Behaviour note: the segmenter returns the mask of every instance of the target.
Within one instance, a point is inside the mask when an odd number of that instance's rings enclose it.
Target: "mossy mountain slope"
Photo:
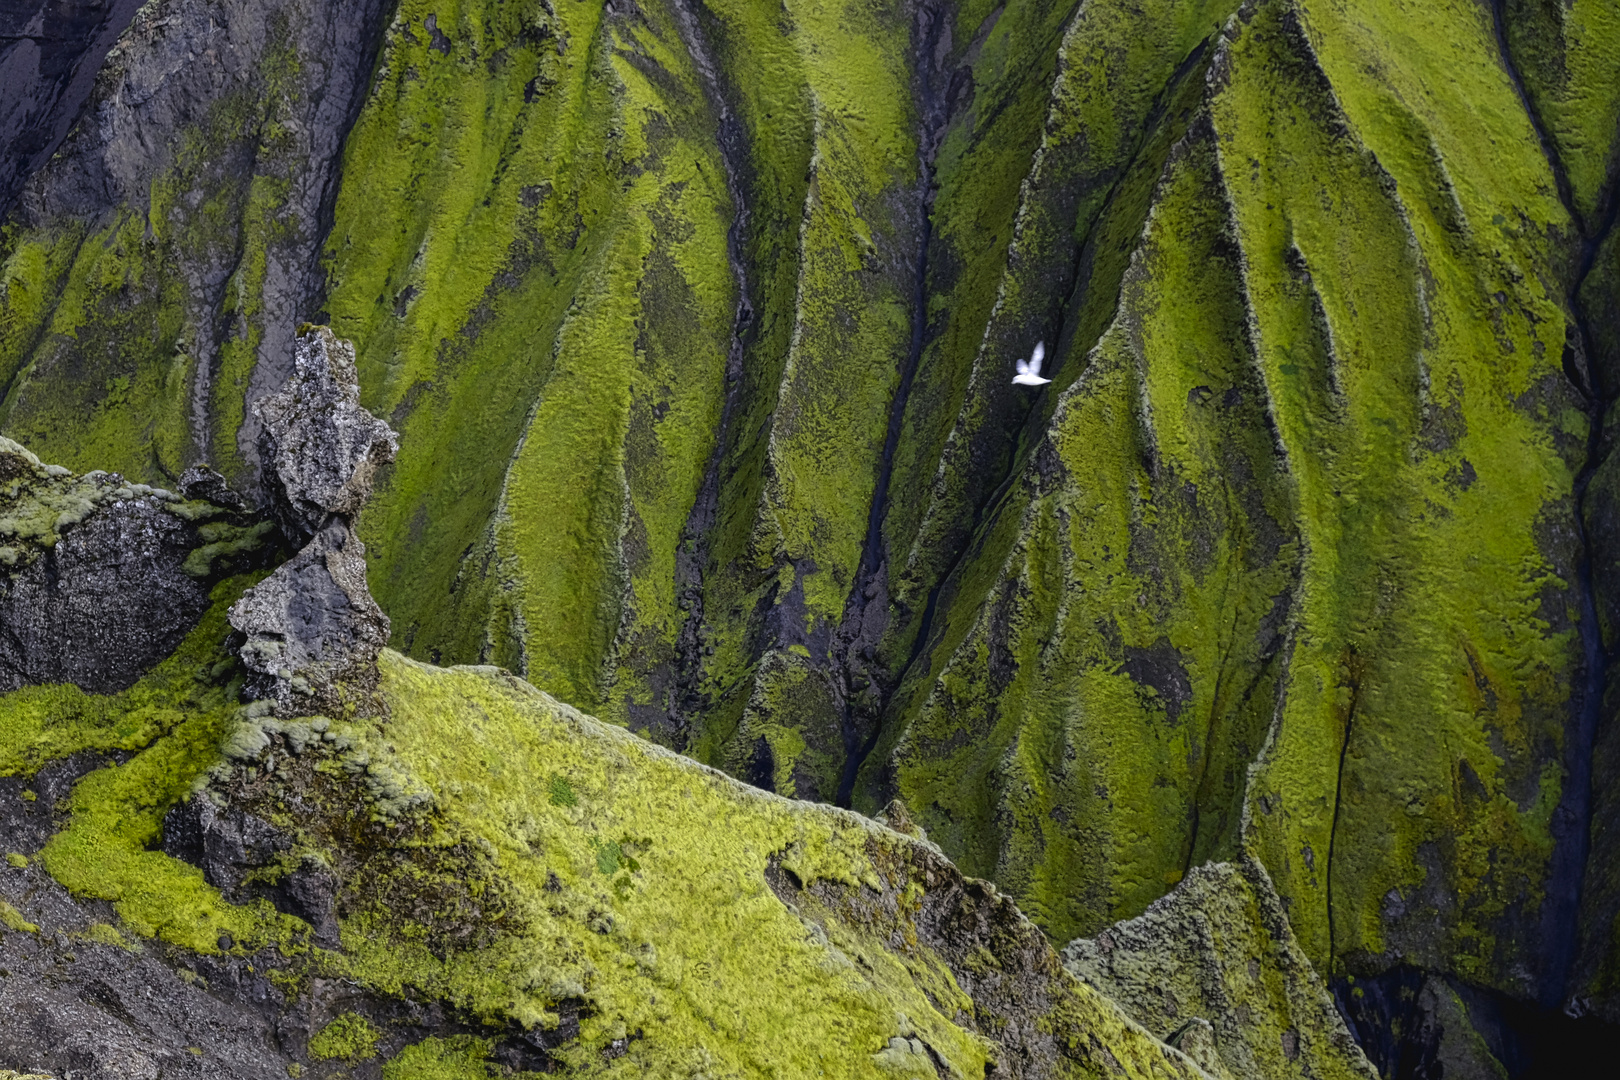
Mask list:
[[[180,651],[126,693],[104,698],[57,686],[0,696],[0,793],[10,853],[0,880],[2,1055],[40,1068],[96,1076],[155,1075],[460,1077],[552,1073],[613,1076],[1135,1076],[1200,1080],[1205,1074],[1062,969],[1048,941],[991,884],[965,879],[930,845],[834,807],[782,800],[583,715],[496,668],[437,669],[385,652],[379,675],[387,719],[270,718],[266,709],[234,704],[241,671],[221,657],[223,610],[247,582],[233,579]],[[184,862],[186,808],[207,804],[200,866]],[[56,966],[44,992],[29,975]]]
[[[1326,973],[1366,975],[1404,964],[1525,1000],[1618,1016],[1620,839],[1606,829],[1620,730],[1603,706],[1620,597],[1617,482],[1606,415],[1620,384],[1617,35],[1605,0],[1402,3],[1385,0],[978,0],[873,4],[743,0],[409,0],[328,20],[310,5],[241,2],[227,23],[249,75],[243,111],[143,113],[141,102],[198,91],[162,71],[207,23],[202,0],[167,0],[123,37],[75,140],[39,175],[5,236],[0,358],[11,381],[0,426],[54,456],[156,481],[208,456],[233,478],[252,475],[250,405],[286,378],[285,318],[323,310],[357,349],[364,403],[401,432],[400,454],[360,526],[397,649],[425,660],[503,664],[559,698],[776,792],[875,810],[897,794],[965,871],[993,879],[1059,941],[1135,916],[1206,860],[1257,856],[1276,885],[1305,955]],[[1010,387],[1011,360],[1047,342],[1049,388]],[[97,159],[162,180],[91,185]],[[165,137],[118,142],[130,115]]]

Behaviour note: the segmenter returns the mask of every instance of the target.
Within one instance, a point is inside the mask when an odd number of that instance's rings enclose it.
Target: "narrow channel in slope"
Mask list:
[[[932,215],[935,192],[935,162],[948,120],[942,46],[948,51],[948,15],[938,3],[920,4],[913,36],[915,62],[914,75],[920,123],[918,135],[918,236],[910,345],[900,379],[893,396],[877,481],[874,487],[861,563],[837,635],[842,696],[844,760],[834,804],[850,808],[857,772],[881,734],[881,716],[887,703],[886,680],[879,681],[875,651],[877,637],[867,628],[866,609],[873,603],[888,605],[886,552],[883,535],[894,463],[911,390],[927,339],[929,250],[933,238]],[[873,705],[852,703],[874,682],[884,689]]]
[[[734,217],[727,234],[727,256],[738,294],[725,372],[725,384],[721,415],[699,493],[686,522],[676,552],[676,590],[684,616],[677,640],[673,686],[668,687],[666,703],[667,737],[675,749],[686,750],[692,718],[706,712],[702,685],[706,639],[704,612],[704,572],[710,556],[710,539],[719,516],[720,470],[739,403],[745,350],[756,321],[744,251],[751,212],[743,179],[747,153],[745,128],[728,101],[694,0],[678,0],[672,7],[684,42],[702,80],[705,94],[718,119],[717,140]]]
[[[1505,0],[1493,0],[1491,11],[1501,63],[1523,105],[1553,175],[1561,201],[1579,233],[1581,249],[1565,303],[1573,317],[1581,365],[1566,347],[1565,372],[1589,403],[1589,430],[1586,457],[1573,486],[1573,517],[1580,548],[1575,569],[1580,606],[1578,628],[1583,648],[1586,678],[1580,690],[1571,746],[1564,753],[1569,782],[1561,808],[1572,822],[1569,836],[1557,837],[1549,864],[1542,928],[1549,959],[1540,995],[1542,1007],[1556,1007],[1564,998],[1578,943],[1578,918],[1590,847],[1592,788],[1592,756],[1607,678],[1608,657],[1603,645],[1595,601],[1592,542],[1585,520],[1587,490],[1602,460],[1602,439],[1605,417],[1612,400],[1603,395],[1603,382],[1592,369],[1593,339],[1580,298],[1580,286],[1590,272],[1605,229],[1588,230],[1575,205],[1565,166],[1524,82],[1508,40]]]

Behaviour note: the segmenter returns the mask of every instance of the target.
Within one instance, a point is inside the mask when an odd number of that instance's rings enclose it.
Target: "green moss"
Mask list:
[[[7,226],[0,240],[0,376],[9,390],[0,406],[0,428],[52,459],[77,469],[106,468],[140,480],[174,479],[187,465],[210,458],[235,482],[247,479],[237,441],[247,381],[263,332],[267,257],[300,247],[302,232],[316,227],[289,209],[305,153],[290,126],[303,100],[305,79],[284,17],[270,17],[265,49],[250,78],[207,103],[154,154],[150,176],[131,183],[127,202],[109,208],[91,227],[73,217]],[[236,267],[222,289],[215,274]]]
[[[406,1048],[382,1067],[384,1080],[482,1080],[489,1075],[485,1062],[492,1045],[490,1041],[470,1036],[456,1036],[448,1039],[431,1037]]]
[[[1040,397],[1009,385],[1011,365],[1044,339],[1049,349],[1045,370],[1062,388],[1085,368],[1086,355],[1112,320],[1122,276],[1142,229],[1148,196],[1189,89],[1196,85],[1200,44],[1237,5],[1217,2],[1139,5],[1094,2],[1071,8],[1010,5],[986,29],[959,27],[961,41],[983,40],[973,64],[975,98],[948,129],[939,157],[929,324],[940,329],[925,347],[896,458],[895,498],[883,527],[890,557],[890,585],[900,613],[884,646],[891,663],[909,656],[928,598],[968,543],[989,499],[1028,446],[1018,445],[1032,405],[1049,419],[1057,393]]]
[[[1605,198],[1611,195],[1620,161],[1620,12],[1602,0],[1508,0],[1503,6],[1506,37],[1515,64],[1569,183],[1572,210],[1589,229],[1596,228]]]
[[[1571,673],[1579,662],[1569,585],[1575,552],[1542,536],[1540,521],[1564,514],[1584,439],[1559,436],[1569,390],[1556,369],[1566,331],[1562,303],[1543,277],[1524,278],[1521,267],[1552,262],[1550,238],[1569,225],[1508,76],[1489,60],[1495,44],[1475,5],[1429,5],[1420,28],[1376,5],[1351,22],[1329,5],[1301,10],[1302,41],[1277,6],[1265,10],[1233,48],[1230,82],[1215,106],[1227,162],[1259,162],[1229,173],[1261,360],[1279,431],[1300,486],[1302,531],[1307,545],[1288,680],[1273,736],[1252,777],[1249,835],[1285,895],[1304,948],[1316,963],[1397,949],[1411,962],[1451,966],[1466,977],[1517,985],[1516,946],[1494,936],[1503,919],[1533,918],[1552,848],[1551,815],[1561,796],[1562,768],[1540,748],[1562,742]],[[1437,873],[1448,900],[1438,936],[1433,912],[1386,915],[1387,896],[1413,897]],[[1287,365],[1326,364],[1332,393],[1324,409]],[[1331,206],[1307,193],[1334,190]]]
[[[140,946],[123,935],[116,927],[104,922],[96,922],[75,936],[81,939],[118,948],[136,954],[143,950]]]
[[[791,650],[766,655],[754,679],[750,699],[728,744],[727,770],[785,796],[831,802],[836,797],[845,751],[842,738],[842,714],[833,685],[826,675],[812,664],[806,650],[799,654]]]
[[[1289,587],[1297,554],[1290,534],[1293,506],[1282,463],[1265,435],[1264,407],[1242,323],[1239,268],[1220,240],[1226,218],[1215,153],[1205,127],[1171,151],[1163,134],[1133,182],[1157,195],[1141,249],[1125,278],[1118,317],[1060,403],[1046,442],[1033,454],[969,565],[940,602],[942,636],[927,668],[900,689],[888,741],[869,760],[870,771],[894,767],[896,787],[930,835],[975,873],[994,876],[1020,897],[1020,905],[1060,940],[1138,912],[1199,861],[1235,850],[1243,771],[1264,734],[1279,635],[1274,598]]]
[[[488,1022],[554,1027],[564,1006],[577,1010],[580,1038],[553,1053],[566,1065],[619,1076],[698,1069],[711,1072],[775,1070],[784,1075],[870,1076],[890,1039],[914,1033],[962,1075],[979,1075],[997,1051],[984,1037],[958,1026],[973,1008],[945,960],[917,941],[916,929],[868,927],[834,912],[786,907],[766,883],[767,868],[779,862],[800,883],[910,891],[903,846],[913,842],[846,813],[762,794],[567,708],[494,669],[432,669],[385,652],[381,668],[392,719],[365,743],[372,765],[383,759],[431,789],[431,830],[415,841],[419,896],[438,896],[452,877],[487,910],[483,942],[452,945],[429,927],[414,932],[381,892],[358,892],[342,925],[344,952],[319,955],[318,967],[382,993],[441,1000]],[[1051,1022],[1065,1030],[1080,1017],[1135,1076],[1169,1060],[1098,997],[1083,994],[1054,1007]],[[429,1040],[392,1059],[389,1075],[434,1075],[432,1067],[474,1068],[490,1045]],[[557,777],[566,778],[575,800],[554,800]],[[896,952],[890,933],[914,943]]]
[[[308,1049],[310,1057],[315,1060],[341,1060],[353,1065],[376,1057],[379,1032],[363,1017],[352,1012],[342,1014],[328,1023],[309,1039]]]
[[[731,209],[700,86],[672,24],[660,10],[635,23],[605,19],[598,4],[570,4],[536,22],[530,5],[490,1],[453,7],[408,2],[388,35],[374,92],[348,144],[344,186],[328,251],[333,325],[357,341],[365,403],[391,416],[402,433],[402,450],[364,524],[377,593],[394,618],[396,642],[421,656],[499,659],[574,702],[623,718],[628,702],[651,703],[650,671],[668,660],[681,618],[673,592],[674,553],[706,461],[718,412],[735,289],[725,261],[725,230]],[[454,44],[444,57],[408,28],[432,14]]]
[[[1374,1080],[1377,1074],[1352,1038],[1321,976],[1312,968],[1289,931],[1286,913],[1264,872],[1253,860],[1195,867],[1185,881],[1141,917],[1110,927],[1098,939],[1075,941],[1062,951],[1066,968],[1108,996],[1151,1031],[1185,1050],[1189,1020],[1209,1024],[1207,1072],[1234,1077],[1336,1077],[1340,1080]]]
[[[27,857],[19,853],[12,852],[6,854],[5,860],[11,867],[20,869],[27,867],[29,863]]]
[[[0,923],[12,931],[26,933],[38,933],[39,929],[38,925],[26,920],[20,912],[8,902],[0,900]]]
[[[892,700],[885,732],[856,790],[875,807],[892,781],[934,838],[971,870],[1003,882],[1051,933],[1068,937],[1140,911],[1194,864],[1250,846],[1265,858],[1312,960],[1403,955],[1512,988],[1535,946],[1499,937],[1501,926],[1535,926],[1563,781],[1558,755],[1578,653],[1569,585],[1576,557],[1561,527],[1588,426],[1558,366],[1567,319],[1554,284],[1571,222],[1477,7],[1431,5],[1419,34],[1385,7],[1268,3],[1230,24],[1205,90],[1196,73],[1154,103],[1145,134],[1128,137],[1109,120],[1055,107],[1036,172],[1089,159],[1061,156],[1062,137],[1118,149],[1122,177],[1092,211],[1079,247],[1088,277],[1066,316],[1075,351],[1029,423],[1012,477],[971,543],[955,522],[972,521],[971,487],[940,479],[901,587],[913,610],[930,590],[939,537],[959,536],[968,554],[940,588],[932,635]],[[1142,41],[1142,68],[1121,68],[1152,88],[1198,39],[1192,14]],[[1065,58],[1126,31],[1111,7],[1096,5],[1065,34]],[[1042,281],[1033,270],[1027,307],[1003,291],[1006,331],[1036,336]],[[948,448],[980,471],[994,441]],[[1456,906],[1415,913],[1421,883]],[[1059,68],[1056,99],[1088,86]],[[915,647],[902,623],[887,647],[904,657]],[[1405,917],[1384,916],[1390,895],[1409,905]],[[1207,93],[1208,121],[1190,112]]]
[[[69,825],[47,842],[39,857],[45,869],[75,893],[111,902],[126,926],[141,936],[156,936],[198,952],[215,953],[223,933],[250,947],[272,942],[290,951],[308,930],[300,922],[278,914],[266,904],[244,908],[226,903],[197,869],[152,849],[167,808],[187,792],[217,760],[219,746],[234,714],[234,689],[212,684],[209,675],[219,660],[219,646],[226,636],[225,609],[252,580],[234,579],[215,588],[211,610],[175,653],[127,691],[113,695],[90,695],[71,686],[33,687],[0,697],[0,775],[33,772],[49,760],[85,750],[134,752],[127,763],[98,770],[81,780],[67,798]]]
[[[246,526],[236,526],[221,522],[202,526],[199,532],[204,544],[192,550],[182,565],[182,571],[193,577],[206,578],[216,573],[222,563],[228,566],[231,560],[260,551],[277,536],[275,524],[269,520]]]

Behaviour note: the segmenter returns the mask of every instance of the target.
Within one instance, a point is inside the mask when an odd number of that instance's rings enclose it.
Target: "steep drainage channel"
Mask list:
[[[848,809],[860,768],[875,747],[882,730],[881,719],[899,672],[893,680],[881,677],[875,655],[876,636],[866,631],[865,611],[873,602],[888,606],[886,558],[882,529],[889,507],[893,465],[914,380],[927,339],[929,250],[932,240],[935,161],[948,119],[939,50],[948,27],[946,12],[931,3],[919,6],[914,36],[916,82],[921,122],[918,137],[919,172],[918,239],[909,351],[892,402],[878,479],[874,488],[861,564],[838,632],[843,704],[842,736],[845,756],[834,804]],[[874,684],[880,689],[874,700],[864,692]],[[865,699],[862,704],[851,704],[858,695]]]
[[[1505,0],[1493,0],[1491,7],[1494,31],[1502,64],[1519,97],[1555,179],[1560,199],[1580,232],[1582,246],[1567,305],[1574,318],[1578,345],[1588,364],[1585,372],[1566,360],[1566,371],[1589,402],[1590,424],[1586,459],[1574,483],[1574,520],[1580,546],[1576,570],[1580,600],[1579,628],[1586,669],[1586,683],[1581,689],[1572,742],[1564,754],[1570,780],[1561,810],[1567,812],[1571,833],[1555,846],[1550,862],[1541,935],[1549,958],[1539,1000],[1544,1008],[1556,1008],[1565,995],[1578,944],[1578,918],[1590,846],[1592,775],[1591,761],[1607,678],[1608,660],[1596,611],[1592,542],[1585,519],[1587,490],[1600,464],[1604,419],[1614,399],[1603,392],[1605,382],[1595,370],[1594,341],[1580,297],[1580,287],[1592,269],[1602,238],[1614,227],[1614,206],[1607,207],[1604,225],[1588,230],[1575,205],[1565,167],[1525,85],[1507,38]]]
[[[704,624],[704,572],[710,555],[709,538],[719,516],[719,476],[740,396],[745,350],[756,319],[744,254],[750,211],[743,178],[747,160],[744,127],[728,103],[692,0],[682,0],[673,7],[680,31],[719,120],[717,136],[728,191],[735,211],[727,236],[727,256],[739,292],[725,371],[725,390],[721,415],[700,492],[687,519],[676,555],[676,590],[685,616],[677,639],[674,676],[666,705],[667,732],[678,749],[685,749],[691,718],[704,710],[706,702],[701,690],[705,652],[710,647]]]

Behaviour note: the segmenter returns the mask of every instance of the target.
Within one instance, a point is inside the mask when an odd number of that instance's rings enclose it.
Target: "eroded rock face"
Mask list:
[[[1284,908],[1262,866],[1250,857],[1238,863],[1209,864],[1191,871],[1180,885],[1137,918],[1116,924],[1093,938],[1076,940],[1063,950],[1064,966],[1084,982],[1118,1002],[1131,1017],[1194,1059],[1210,1075],[1266,1080],[1300,1077],[1376,1080],[1377,1074],[1353,1039],[1324,984],[1295,941]]]
[[[309,542],[335,516],[351,521],[369,495],[377,467],[392,460],[399,446],[395,432],[360,406],[354,347],[323,327],[311,329],[297,340],[293,377],[281,391],[256,404],[253,411],[260,424],[259,447],[267,496],[288,536]]]
[[[317,862],[305,861],[267,883],[256,880],[253,871],[264,871],[293,848],[291,837],[262,818],[237,808],[221,807],[208,796],[196,796],[173,807],[165,817],[162,848],[164,853],[200,867],[206,881],[239,903],[264,896],[278,909],[305,920],[312,928],[311,940],[325,948],[338,948],[339,936],[334,907],[338,883],[331,871]]]
[[[179,493],[124,481],[118,474],[94,472],[80,476],[44,463],[19,444],[0,437],[0,690],[67,681],[94,692],[121,691],[171,652],[207,609],[211,585],[223,571],[245,568],[267,553],[274,527],[253,515],[216,473],[200,466],[183,475]]]
[[[306,542],[300,552],[240,599],[228,612],[232,626],[247,637],[239,653],[250,672],[249,695],[273,701],[278,712],[338,711],[360,705],[375,683],[375,659],[389,637],[389,621],[366,589],[364,547],[355,532],[352,518],[369,494],[377,467],[393,459],[398,440],[390,428],[360,408],[352,347],[324,328],[313,328],[298,340],[294,376],[281,391],[256,405],[267,498],[287,534]]]
[[[106,53],[139,8],[142,0],[0,0],[0,212],[8,208],[22,181],[57,149],[85,106]]]

